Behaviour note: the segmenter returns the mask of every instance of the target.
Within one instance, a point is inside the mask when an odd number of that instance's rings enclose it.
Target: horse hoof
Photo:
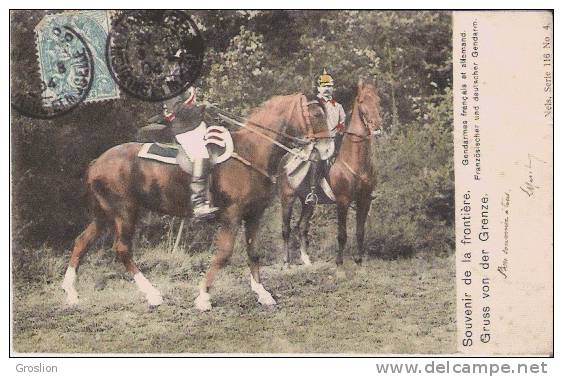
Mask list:
[[[148,294],[146,296],[149,306],[153,308],[158,306],[162,304],[163,303],[163,299],[159,291],[154,293]]]
[[[78,298],[76,297],[70,298],[72,297],[67,297],[66,302],[67,306],[71,307],[75,307],[78,306],[79,302]]]
[[[342,267],[337,267],[336,272],[336,280],[338,281],[342,281],[346,280],[346,273],[343,269]]]
[[[263,295],[259,297],[258,301],[261,305],[271,307],[276,305],[277,304],[273,297],[270,295]]]
[[[198,296],[194,302],[196,307],[199,311],[203,312],[211,310],[212,307],[210,301],[210,295],[207,293],[203,293]]]
[[[62,289],[63,288],[66,294],[66,299],[65,301],[67,305],[71,307],[76,306],[78,305],[79,301],[77,292],[73,288],[65,287],[63,285]]]
[[[311,264],[312,264],[308,255],[306,254],[302,254],[301,257],[303,264],[303,265],[307,266],[311,266]]]

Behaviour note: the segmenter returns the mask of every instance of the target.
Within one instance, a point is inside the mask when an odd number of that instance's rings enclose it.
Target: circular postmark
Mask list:
[[[29,73],[17,66],[17,62],[12,62],[12,83],[11,106],[23,115],[34,118],[47,119],[53,118],[69,112],[76,108],[87,96],[92,86],[94,75],[94,66],[92,54],[85,40],[71,27],[54,25],[36,31],[37,54],[39,61],[39,77]]]
[[[173,10],[168,11],[156,10],[131,10],[120,13],[113,19],[111,29],[108,35],[106,46],[106,61],[110,73],[123,91],[143,100],[150,101],[160,101],[174,97],[184,92],[199,76],[203,65],[204,47],[204,42],[195,24],[185,11]]]

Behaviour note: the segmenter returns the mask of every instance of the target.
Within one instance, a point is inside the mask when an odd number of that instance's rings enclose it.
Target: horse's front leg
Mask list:
[[[336,258],[336,262],[337,266],[342,266],[343,262],[343,254],[346,247],[347,237],[347,220],[349,201],[337,201],[337,207],[338,229],[338,244],[339,244]]]
[[[285,263],[289,266],[291,261],[290,252],[291,221],[292,217],[293,208],[295,200],[295,193],[289,188],[288,184],[284,182],[281,187],[286,186],[282,189],[280,197],[282,209],[282,236],[284,244],[285,258]]]
[[[364,251],[364,247],[365,225],[368,213],[371,205],[371,201],[368,194],[367,199],[364,197],[356,202],[357,207],[356,212],[356,229],[357,249],[357,253],[353,260],[358,264],[361,264],[363,259]]]
[[[237,233],[240,223],[240,211],[238,206],[232,206],[225,209],[222,214],[222,224],[217,233],[216,241],[217,251],[212,260],[209,268],[204,278],[199,285],[199,295],[194,301],[196,308],[203,312],[211,309],[211,304],[209,291],[212,286],[218,272],[228,261],[232,254]]]
[[[261,282],[260,271],[260,254],[255,250],[255,246],[259,225],[259,221],[263,212],[263,211],[253,213],[253,214],[245,218],[245,234],[250,273],[250,283],[252,291],[257,294],[259,303],[266,306],[272,306],[276,304],[276,302],[270,293],[264,287]]]
[[[300,218],[297,225],[299,232],[300,254],[303,264],[307,266],[311,265],[310,258],[308,254],[310,242],[309,232],[310,226],[310,222],[315,210],[315,204],[305,204],[303,199],[302,202],[302,208]]]

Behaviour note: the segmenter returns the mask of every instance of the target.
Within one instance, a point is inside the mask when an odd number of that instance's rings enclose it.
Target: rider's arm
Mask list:
[[[147,122],[150,123],[163,123],[163,118],[162,114],[158,114],[154,116],[150,118],[149,118]]]
[[[147,122],[150,123],[155,123],[167,125],[171,122],[171,117],[174,115],[168,111],[168,107],[166,103],[166,102],[162,104],[162,112],[159,114],[154,115],[153,117],[149,118]]]

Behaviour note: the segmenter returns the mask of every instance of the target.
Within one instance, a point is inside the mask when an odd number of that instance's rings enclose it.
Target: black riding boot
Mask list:
[[[203,219],[212,219],[219,208],[211,207],[207,195],[208,178],[210,166],[209,159],[194,159],[193,164],[192,181],[190,185],[191,193],[191,199],[193,206],[193,217],[198,220]]]
[[[310,193],[306,197],[305,204],[311,204],[316,205],[318,201],[317,191],[317,187],[320,181],[320,176],[321,170],[319,167],[320,161],[311,161],[310,173],[310,185],[311,189]]]

